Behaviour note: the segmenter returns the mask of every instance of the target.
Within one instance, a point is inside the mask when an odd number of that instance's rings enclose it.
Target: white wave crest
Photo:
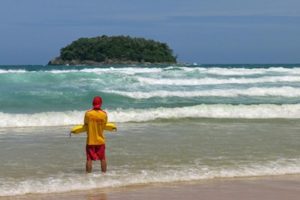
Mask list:
[[[129,75],[133,75],[141,73],[160,73],[162,70],[162,68],[136,68],[132,67],[120,68],[116,68],[113,67],[109,68],[86,68],[79,70],[74,69],[68,70],[56,70],[44,71],[46,72],[55,73],[53,74],[68,73],[82,72],[89,73],[101,74],[108,73],[119,73]]]
[[[104,92],[110,93],[117,94],[135,99],[146,99],[155,97],[159,97],[163,98],[168,97],[188,97],[186,98],[193,97],[227,97],[250,96],[270,96],[293,97],[300,97],[300,88],[286,87],[276,87],[266,88],[252,87],[254,88],[242,89],[218,89],[212,90],[190,91],[168,91],[162,90],[158,91],[140,92],[129,92],[110,90]]]
[[[13,69],[6,70],[0,69],[0,74],[15,73],[25,73],[28,71],[24,70],[20,70],[22,69],[18,70],[11,70]]]
[[[124,67],[94,68],[72,69],[65,69],[41,70],[41,72],[46,72],[58,74],[61,73],[74,73],[78,72],[95,73],[100,74],[109,72],[116,73],[121,73],[130,75],[134,75],[140,73],[160,73],[164,71],[181,70],[185,72],[190,72],[197,71],[201,73],[208,74],[216,75],[233,76],[238,76],[257,75],[278,73],[282,74],[291,75],[300,75],[300,67],[289,68],[281,67],[257,68],[230,67],[195,67],[173,66],[164,68],[154,67],[148,68],[150,67]],[[0,73],[16,73],[35,72],[39,71],[28,71],[24,69],[0,69]]]
[[[300,73],[300,68],[288,68],[280,67],[260,68],[222,68],[218,67],[206,68],[201,67],[197,68],[192,68],[184,67],[186,68],[182,68],[186,71],[198,71],[202,73],[218,75],[231,76],[237,76],[254,75],[271,74],[275,73],[295,75],[299,75]]]
[[[75,124],[79,124],[83,123],[84,112],[76,111],[69,111],[65,112],[46,112],[30,114],[14,114],[4,113],[0,112],[0,116],[1,120],[0,123],[0,127],[26,127],[47,126],[59,126]]]
[[[207,105],[204,104],[200,105],[187,107],[169,108],[158,108],[143,110],[134,109],[126,110],[122,110],[114,111],[110,112],[111,119],[118,122],[126,122],[130,121],[141,122],[154,120],[159,119],[169,119],[192,118],[230,118],[253,119],[283,118],[300,118],[300,104],[290,105],[275,105],[271,104],[251,105],[231,105],[221,104]]]
[[[290,82],[300,82],[300,76],[264,76],[266,77],[254,78],[232,78],[220,79],[212,78],[190,79],[158,79],[141,77],[137,77],[138,81],[142,83],[152,85],[183,85],[187,86],[200,85],[209,85],[230,84],[244,84],[259,83]]]
[[[300,104],[272,105],[274,104],[248,105],[231,105],[221,104],[207,105],[204,104],[200,105],[187,107],[167,108],[162,107],[158,108],[144,109],[126,109],[108,110],[109,121],[118,122],[143,122],[161,119],[170,119],[193,118],[230,118],[253,119],[284,118],[291,119],[295,118],[296,119],[300,118]],[[0,127],[12,127],[59,126],[77,124],[81,124],[83,120],[84,111],[70,111],[66,112],[50,112],[30,114],[18,114],[0,113]]]

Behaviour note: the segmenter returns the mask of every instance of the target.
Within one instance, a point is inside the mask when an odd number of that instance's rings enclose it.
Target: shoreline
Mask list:
[[[161,183],[145,185],[136,185],[123,187],[109,188],[75,191],[59,193],[31,194],[16,196],[8,196],[0,197],[0,200],[18,199],[21,200],[35,200],[39,199],[48,200],[57,199],[74,200],[107,200],[112,199],[119,200],[146,199],[144,200],[157,199],[172,199],[176,200],[183,199],[187,200],[198,199],[208,199],[212,200],[217,199],[232,200],[230,199],[257,200],[263,200],[267,199],[278,200],[285,199],[294,200],[299,199],[300,193],[300,174],[295,175],[291,175],[273,176],[233,178],[203,180],[187,182]]]

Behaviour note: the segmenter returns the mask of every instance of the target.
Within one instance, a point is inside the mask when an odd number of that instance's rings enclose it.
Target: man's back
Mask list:
[[[101,110],[97,110],[93,109],[86,112],[84,120],[85,125],[87,125],[87,144],[90,145],[100,145],[105,144],[105,137],[103,133],[103,131],[106,125],[107,121],[107,113]]]

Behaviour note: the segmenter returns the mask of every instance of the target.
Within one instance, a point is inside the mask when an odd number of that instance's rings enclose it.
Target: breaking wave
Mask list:
[[[274,118],[287,119],[296,119],[300,118],[300,104],[295,104],[277,105],[271,104],[249,105],[238,105],[216,104],[209,105],[207,104],[202,104],[200,105],[184,107],[169,108],[163,107],[147,109],[126,109],[108,110],[109,117],[109,121],[118,122],[144,122],[162,119],[171,119],[194,118],[224,118],[257,119],[270,119]],[[30,114],[22,114],[0,113],[0,127],[23,127],[46,126],[60,126],[77,124],[81,124],[83,120],[84,111],[67,111],[65,112],[46,112]]]

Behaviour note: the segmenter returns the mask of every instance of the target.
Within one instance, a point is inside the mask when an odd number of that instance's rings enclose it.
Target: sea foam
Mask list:
[[[300,174],[300,160],[278,159],[280,160],[263,163],[243,164],[238,164],[233,167],[227,167],[223,166],[215,167],[206,167],[194,165],[181,166],[177,169],[160,168],[149,170],[126,170],[118,169],[108,172],[105,176],[95,173],[88,176],[84,174],[59,173],[46,178],[31,178],[19,181],[8,179],[0,178],[0,196],[9,196],[22,195],[32,193],[43,193],[66,192],[81,190],[87,190],[111,187],[117,187],[137,185],[144,185],[158,183],[165,183],[183,181],[189,181],[206,180],[218,178],[224,178],[268,176],[292,174]]]

